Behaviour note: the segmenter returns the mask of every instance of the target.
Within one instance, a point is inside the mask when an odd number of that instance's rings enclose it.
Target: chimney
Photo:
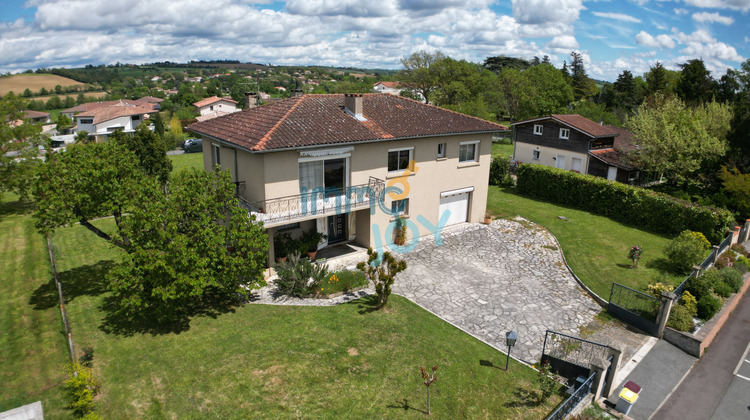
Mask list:
[[[296,88],[292,90],[291,96],[292,98],[297,97],[303,96],[303,92],[302,89]]]
[[[248,109],[253,108],[257,106],[257,96],[258,96],[256,92],[246,92],[245,95],[245,109]]]
[[[362,94],[345,94],[344,103],[345,108],[346,112],[353,116],[355,118],[361,121],[365,120],[363,116],[363,98]]]

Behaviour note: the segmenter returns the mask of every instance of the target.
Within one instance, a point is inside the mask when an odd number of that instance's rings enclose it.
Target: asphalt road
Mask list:
[[[750,356],[747,352],[750,345],[750,294],[746,294],[706,352],[685,379],[652,418],[657,419],[672,419],[689,420],[720,419],[724,420],[741,419],[750,419]]]

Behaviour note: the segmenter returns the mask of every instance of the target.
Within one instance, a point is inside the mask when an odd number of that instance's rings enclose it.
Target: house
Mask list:
[[[131,102],[134,102],[132,103],[147,105],[151,106],[154,110],[160,110],[160,106],[164,99],[150,96],[146,96]]]
[[[386,82],[382,81],[374,84],[372,89],[376,92],[381,93],[385,93],[393,95],[399,95],[401,90],[399,82]]]
[[[239,111],[237,107],[237,102],[230,98],[221,98],[213,95],[212,97],[206,98],[194,103],[193,104],[202,117],[205,116],[211,118]]]
[[[328,95],[301,95],[188,126],[187,130],[203,138],[204,168],[209,171],[217,165],[230,173],[242,203],[267,229],[270,243],[269,264],[274,255],[273,238],[281,232],[290,232],[294,237],[312,228],[327,235],[327,241],[321,247],[351,240],[363,246],[377,248],[390,243],[396,213],[405,218],[409,240],[433,233],[445,225],[482,221],[486,208],[492,135],[508,129],[504,126],[397,96],[377,94]]]
[[[160,104],[163,100],[163,99],[147,96],[148,97],[143,97],[136,100],[121,100],[83,103],[67,109],[60,111],[60,115],[64,115],[73,121],[78,114],[92,112],[95,108],[116,106],[122,104],[133,106],[144,106],[148,107],[153,111],[158,111],[160,108]]]
[[[23,119],[28,121],[32,123],[50,123],[50,114],[45,112],[36,111],[30,110],[26,110],[22,113],[24,113]]]
[[[82,111],[75,115],[76,128],[73,130],[76,132],[85,131],[98,140],[104,140],[114,131],[134,132],[137,126],[146,121],[151,113],[155,112],[151,105],[137,104],[130,103],[123,101],[116,101],[116,103],[95,107],[89,110]]]
[[[576,114],[553,114],[548,116],[514,123],[514,160],[519,163],[534,163],[601,177],[625,183],[638,184],[641,173],[637,168],[627,162],[626,154],[637,150],[632,133],[617,127],[599,124]]]

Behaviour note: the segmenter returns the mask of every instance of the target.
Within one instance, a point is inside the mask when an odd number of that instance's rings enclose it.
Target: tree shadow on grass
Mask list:
[[[6,216],[18,215],[31,213],[35,207],[35,203],[30,200],[26,200],[22,201],[16,200],[17,201],[4,202],[0,202],[0,219]]]
[[[405,398],[391,405],[387,405],[386,408],[401,409],[405,411],[403,412],[408,412],[409,410],[413,410],[419,412],[423,414],[428,414],[428,412],[427,411],[416,408],[409,405],[408,399]]]
[[[121,301],[117,296],[111,295],[107,296],[99,308],[105,315],[99,329],[105,333],[126,336],[131,336],[135,334],[148,334],[155,335],[178,334],[189,330],[191,320],[196,317],[209,317],[215,319],[226,313],[233,313],[242,302],[240,299],[222,294],[207,293],[202,296],[171,303],[168,307],[163,307],[158,310],[144,310],[137,313],[125,313],[121,309]]]
[[[668,259],[663,257],[655,258],[648,261],[645,264],[647,268],[660,270],[660,272],[664,272],[676,275],[682,274],[675,270],[674,265],[670,263]]]
[[[488,367],[492,367],[501,370],[505,370],[504,366],[501,367],[501,366],[494,365],[492,361],[485,360],[481,360],[480,358],[479,363],[482,366]]]
[[[379,310],[377,303],[377,295],[371,295],[366,297],[359,299],[355,301],[357,304],[359,309],[358,313],[362,315],[373,312]]]
[[[91,265],[86,265],[78,267],[58,273],[58,277],[61,283],[66,305],[74,300],[78,297],[85,296],[98,296],[106,292],[106,286],[105,275],[114,267],[115,262],[111,260],[104,260]],[[59,304],[59,299],[57,290],[53,278],[50,278],[49,282],[41,285],[32,292],[29,302],[35,310],[46,310],[54,307]]]
[[[506,407],[514,408],[529,407],[536,407],[541,405],[542,403],[541,399],[537,391],[524,388],[520,388],[514,391],[514,398],[506,403],[505,404]]]

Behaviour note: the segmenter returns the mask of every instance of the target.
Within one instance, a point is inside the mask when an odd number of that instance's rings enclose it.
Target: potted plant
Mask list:
[[[320,243],[324,240],[328,238],[325,234],[318,232],[316,228],[313,227],[302,235],[301,240],[301,244],[300,249],[304,249],[304,251],[311,260],[314,260],[317,253],[318,247]]]
[[[484,218],[484,224],[488,224],[489,225],[492,221],[492,217],[490,213],[485,213]]]
[[[290,233],[282,233],[278,234],[274,237],[274,249],[275,259],[276,263],[285,262],[291,249],[292,239]]]

